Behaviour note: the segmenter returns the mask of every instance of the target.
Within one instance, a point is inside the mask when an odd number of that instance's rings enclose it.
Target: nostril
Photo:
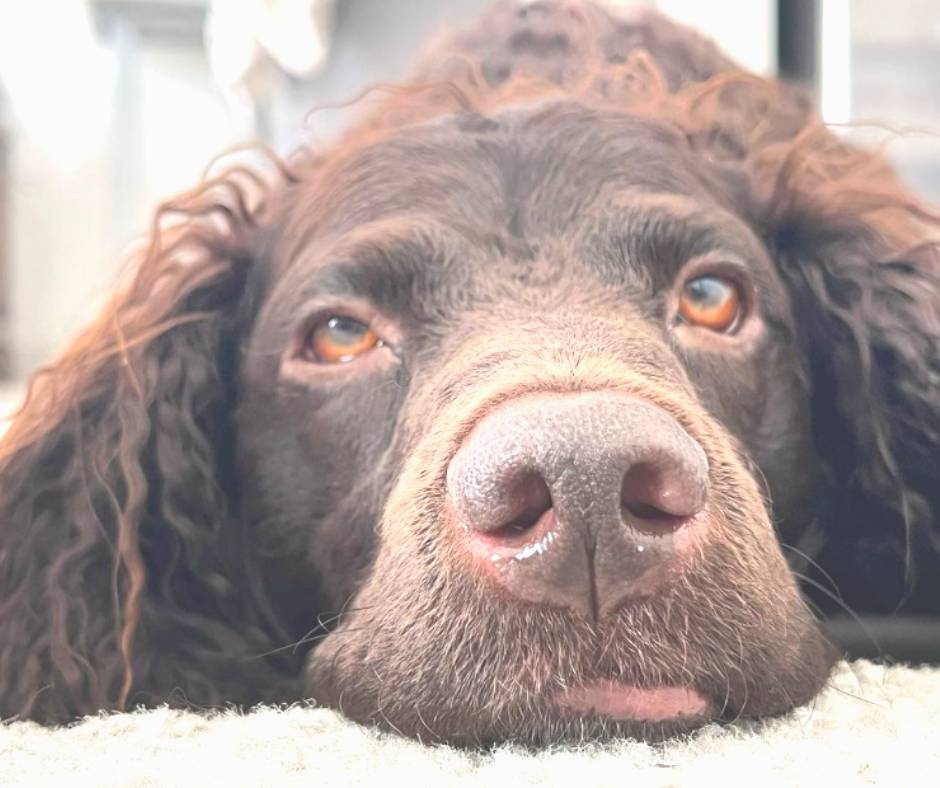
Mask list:
[[[534,473],[524,475],[512,483],[507,511],[493,529],[485,529],[487,536],[503,541],[515,541],[525,537],[553,506],[550,490],[542,477]]]
[[[665,471],[651,464],[641,463],[631,467],[624,477],[621,488],[621,508],[631,515],[632,520],[647,524],[657,529],[677,528],[681,523],[698,512],[704,503],[704,495],[697,480],[683,475],[679,469]]]
[[[638,502],[629,502],[623,504],[623,508],[639,519],[667,522],[679,519],[676,515],[672,515],[649,504]]]

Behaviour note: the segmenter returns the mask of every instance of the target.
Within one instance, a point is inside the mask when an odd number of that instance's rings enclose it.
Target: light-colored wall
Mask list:
[[[44,104],[25,101],[15,93],[11,96],[10,159],[9,339],[13,374],[19,377],[54,355],[94,314],[112,285],[129,243],[146,232],[154,206],[164,199],[196,183],[211,158],[236,140],[225,103],[214,88],[199,40],[148,42],[131,31],[115,29],[94,44],[94,51],[76,52],[75,56],[99,58],[93,80],[71,78],[67,58],[57,62]],[[40,50],[34,57],[6,63],[5,84],[11,82],[10,68],[47,69],[54,52]]]
[[[746,68],[764,74],[772,74],[776,67],[776,41],[777,33],[775,0],[654,0],[655,7],[668,15],[693,27],[712,38],[735,60]]]

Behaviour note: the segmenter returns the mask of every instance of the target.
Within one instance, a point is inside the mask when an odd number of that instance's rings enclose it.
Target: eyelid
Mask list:
[[[692,279],[708,275],[724,276],[734,280],[743,287],[752,281],[752,270],[751,266],[742,261],[738,254],[716,250],[705,254],[695,256],[686,261],[677,272],[675,280],[685,282]]]
[[[680,267],[673,280],[672,289],[673,293],[678,292],[689,282],[695,279],[708,276],[726,279],[737,287],[745,306],[749,311],[758,301],[758,285],[750,266],[741,261],[737,255],[716,251],[692,258]]]

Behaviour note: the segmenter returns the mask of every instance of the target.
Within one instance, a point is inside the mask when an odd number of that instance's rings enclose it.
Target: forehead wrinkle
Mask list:
[[[281,196],[278,225],[284,241],[278,259],[288,266],[313,244],[333,241],[339,235],[354,232],[360,227],[387,221],[387,217],[415,217],[425,224],[434,221],[435,217],[446,217],[446,224],[472,225],[484,223],[503,209],[498,186],[500,174],[474,144],[470,136],[442,127],[413,127],[404,132],[357,147],[353,146],[325,157],[301,184],[287,188]]]
[[[682,149],[675,137],[659,126],[629,115],[605,113],[568,101],[544,105],[512,107],[495,116],[499,131],[478,142],[478,148],[499,176],[499,196],[504,209],[496,223],[522,242],[553,234],[562,228],[575,229],[585,211],[593,210],[610,195],[631,187],[636,193],[669,190],[706,195],[705,181],[686,165]]]
[[[346,185],[335,196],[328,224],[342,231],[361,224],[374,222],[385,215],[413,213],[434,216],[445,212],[451,217],[467,222],[485,215],[481,212],[500,195],[500,173],[482,153],[474,138],[446,127],[415,128],[351,154],[344,170],[337,173]]]
[[[345,233],[337,232],[322,244],[309,248],[292,262],[271,299],[289,309],[321,297],[365,297],[377,305],[396,310],[407,309],[416,280],[438,277],[453,266],[453,230],[420,214],[388,217],[355,227]]]
[[[723,252],[738,258],[744,257],[743,262],[766,257],[767,251],[749,226],[736,216],[720,206],[702,199],[682,194],[628,191],[619,193],[605,208],[602,215],[607,220],[624,224],[623,235],[638,241],[671,241],[684,259],[674,261],[679,266],[692,257],[712,252]]]
[[[400,212],[378,217],[363,223],[345,223],[335,226],[318,238],[312,240],[306,249],[299,249],[296,258],[288,265],[291,269],[298,264],[316,265],[312,258],[350,258],[374,256],[377,252],[392,246],[426,243],[435,236],[446,232],[447,228],[425,213],[416,212]],[[316,241],[316,249],[311,248]]]
[[[745,227],[737,218],[721,207],[713,203],[705,201],[701,196],[693,196],[676,192],[659,192],[635,190],[620,190],[611,200],[609,207],[623,211],[629,214],[656,214],[684,222],[715,227],[735,225],[738,230]]]

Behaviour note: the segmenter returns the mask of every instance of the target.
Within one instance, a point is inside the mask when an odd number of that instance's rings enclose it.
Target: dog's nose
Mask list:
[[[448,496],[454,521],[463,529],[474,556],[514,595],[530,602],[565,607],[592,618],[608,616],[630,600],[651,594],[678,572],[695,549],[708,523],[704,510],[708,491],[708,462],[703,449],[669,413],[646,401],[613,392],[531,395],[502,404],[476,424],[451,461],[447,475]]]

